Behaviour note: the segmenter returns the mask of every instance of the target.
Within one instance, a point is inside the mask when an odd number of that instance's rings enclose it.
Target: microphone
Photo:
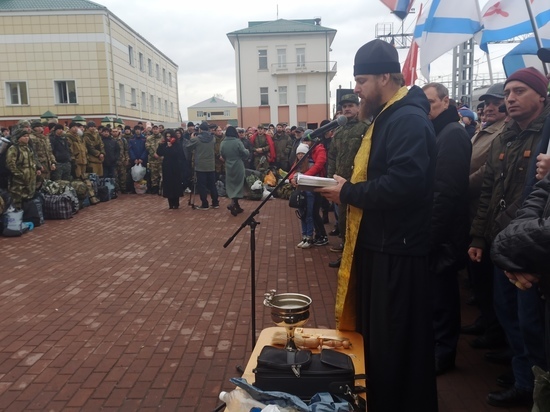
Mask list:
[[[313,140],[317,138],[321,137],[327,132],[336,128],[340,126],[344,126],[347,122],[347,118],[345,116],[341,115],[336,119],[317,129],[311,133],[304,137],[310,140]]]

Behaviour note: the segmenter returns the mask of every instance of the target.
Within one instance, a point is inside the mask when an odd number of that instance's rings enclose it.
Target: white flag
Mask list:
[[[421,71],[424,77],[429,78],[429,64],[433,61],[458,45],[471,39],[475,33],[481,29],[481,19],[477,0],[463,0],[458,3],[454,0],[433,0],[424,10],[417,23],[414,34],[414,38],[420,48],[420,59]]]
[[[490,0],[483,9],[481,13],[482,31],[476,36],[476,40],[480,44],[480,48],[486,52],[488,51],[487,42],[506,40],[524,34],[533,33],[533,26],[528,13],[527,6],[524,0]],[[542,27],[550,21],[550,0],[530,0],[533,13],[538,28]]]

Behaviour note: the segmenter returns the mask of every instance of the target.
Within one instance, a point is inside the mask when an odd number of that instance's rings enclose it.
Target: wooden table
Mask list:
[[[302,328],[297,328],[295,331],[296,334],[301,334],[330,336],[349,339],[352,348],[346,349],[340,349],[341,352],[349,355],[353,362],[356,375],[361,374],[365,374],[364,348],[362,335],[356,332],[341,331],[330,329]],[[248,383],[254,384],[255,376],[252,370],[256,367],[257,359],[263,347],[272,345],[272,338],[275,333],[282,331],[286,333],[284,327],[270,327],[262,330],[248,362],[242,377],[246,379]],[[366,386],[365,379],[355,381],[356,386]],[[366,399],[366,394],[362,393],[360,396]],[[319,352],[319,350],[312,350],[312,352]]]

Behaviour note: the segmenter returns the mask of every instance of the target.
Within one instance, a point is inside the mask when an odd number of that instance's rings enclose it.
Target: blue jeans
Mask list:
[[[544,304],[536,285],[525,291],[520,290],[508,280],[503,271],[495,267],[494,274],[494,302],[496,314],[502,326],[513,354],[512,367],[515,379],[515,387],[532,392],[534,385],[534,377],[531,369],[534,364],[547,371],[544,340]]]
[[[306,199],[306,209],[301,211],[302,215],[301,220],[302,236],[306,236],[311,238],[313,237],[314,223],[313,213],[314,203],[314,196],[313,192],[308,191],[304,191]]]

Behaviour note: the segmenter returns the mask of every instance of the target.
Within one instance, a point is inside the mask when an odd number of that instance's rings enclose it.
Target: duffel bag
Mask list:
[[[310,350],[302,350],[293,352],[285,349],[269,346],[265,346],[258,357],[257,366],[254,370],[255,376],[254,386],[267,391],[279,391],[288,393],[298,396],[303,399],[308,399],[318,392],[328,392],[338,395],[342,395],[355,389],[355,372],[352,360],[348,355],[332,350],[324,349],[319,353],[312,354]]]
[[[101,178],[99,181],[99,185],[102,186],[106,186],[109,190],[109,198],[111,199],[115,199],[117,198],[116,189],[115,179],[113,178]]]
[[[110,194],[110,190],[106,187],[108,186],[99,186],[97,190],[97,196],[101,202],[106,202],[110,200],[111,200]]]
[[[84,200],[88,195],[88,189],[87,184],[82,181],[78,180],[74,180],[69,184],[75,189],[76,195],[77,196],[79,200]]]
[[[7,211],[2,217],[3,224],[2,235],[8,237],[16,237],[20,236],[24,233],[23,218],[23,210],[16,210],[12,209]]]
[[[44,219],[70,219],[73,215],[73,202],[70,196],[64,194],[58,195],[54,195],[44,194]]]
[[[39,193],[31,199],[23,202],[23,220],[26,222],[31,221],[35,228],[44,224],[43,203],[43,194]]]

